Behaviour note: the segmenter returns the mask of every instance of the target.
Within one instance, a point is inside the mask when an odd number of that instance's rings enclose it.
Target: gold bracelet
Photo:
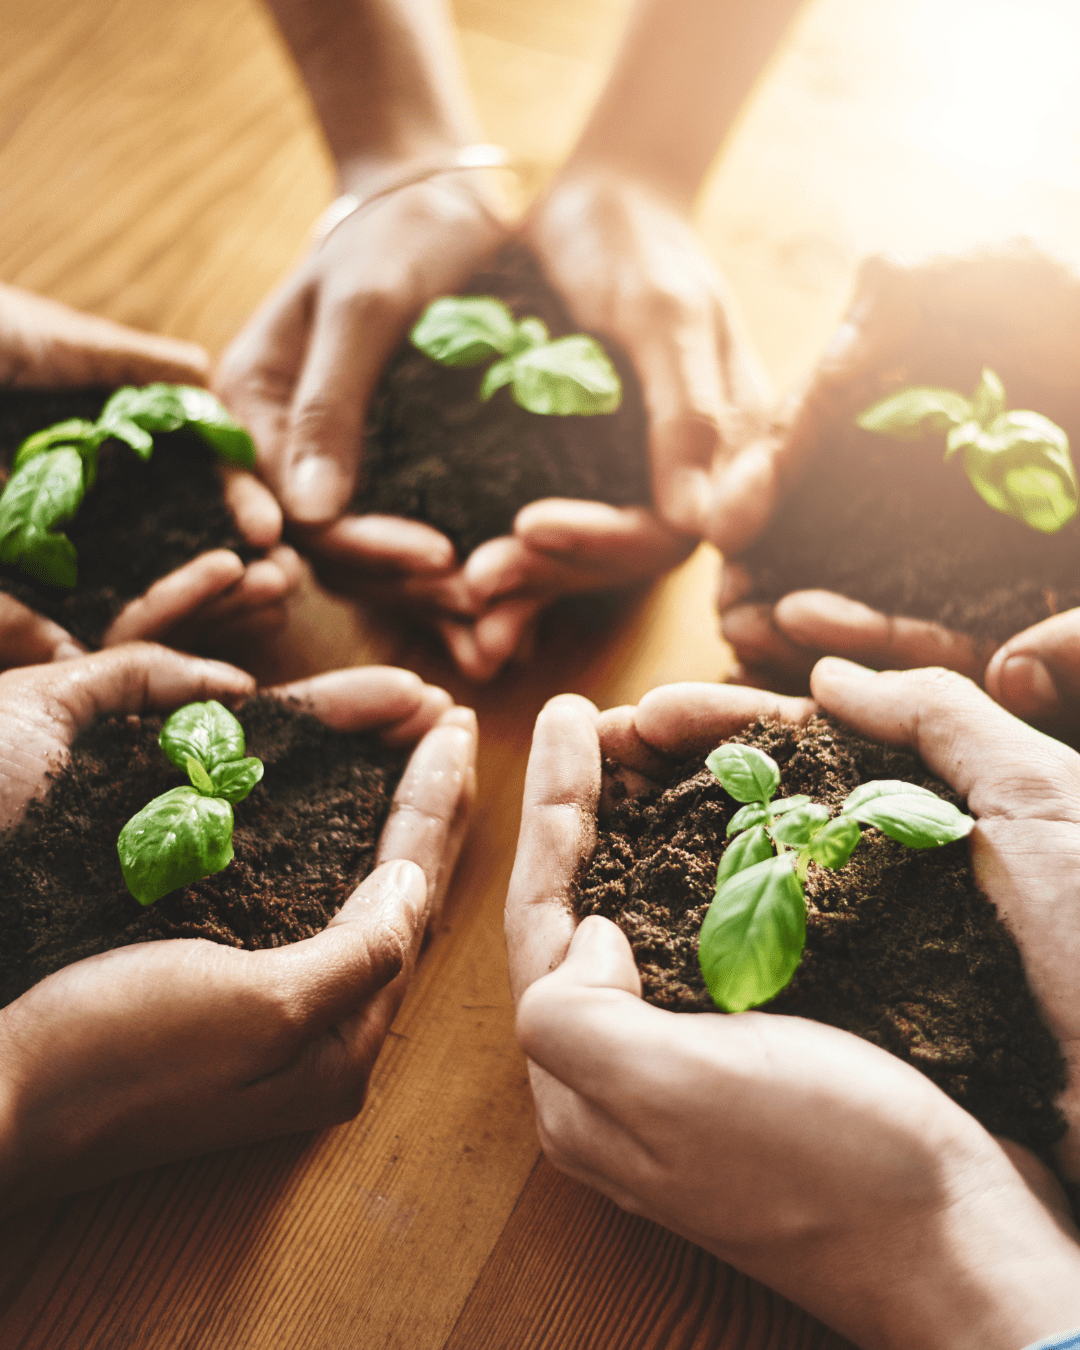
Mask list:
[[[505,148],[493,144],[479,143],[460,147],[449,159],[418,166],[403,174],[399,174],[380,184],[362,197],[349,193],[339,196],[320,214],[311,230],[311,239],[316,246],[321,246],[339,224],[364,207],[403,188],[426,181],[438,175],[470,169],[507,167],[511,158]]]

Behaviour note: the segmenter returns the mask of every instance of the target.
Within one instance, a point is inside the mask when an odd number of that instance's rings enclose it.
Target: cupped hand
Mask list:
[[[249,952],[189,939],[147,943],[103,953],[54,973],[0,1012],[0,1206],[14,1208],[166,1160],[349,1119],[360,1109],[376,1057],[404,993],[428,921],[441,899],[460,844],[474,789],[475,717],[409,672],[375,667],[330,673],[275,690],[342,730],[380,730],[390,744],[415,745],[380,841],[377,866],[321,934],[290,946]],[[254,690],[252,679],[234,668],[135,643],[78,661],[0,675],[4,819],[10,823],[64,755],[75,732],[97,712],[167,709],[189,700],[213,697],[235,705]]]
[[[1058,1146],[1059,1166],[1074,1181],[1080,1180],[1080,899],[1075,882],[1080,861],[1080,754],[1014,718],[968,680],[946,670],[874,673],[846,661],[828,658],[815,667],[811,688],[822,707],[869,737],[913,749],[931,770],[965,797],[979,824],[969,839],[976,877],[1018,943],[1029,981],[1047,1025],[1060,1044],[1069,1081],[1060,1103],[1070,1128]]]
[[[662,1223],[775,1288],[865,1347],[1019,1345],[1073,1324],[1080,1313],[1080,1256],[1052,1178],[1022,1151],[999,1143],[912,1067],[849,1034],[805,1020],[768,1014],[676,1014],[645,1005],[630,946],[616,926],[595,916],[576,927],[568,902],[576,870],[592,848],[600,793],[602,755],[621,764],[633,788],[692,751],[703,751],[759,714],[802,720],[812,705],[741,689],[686,685],[654,691],[637,707],[599,715],[585,700],[567,695],[549,704],[538,721],[526,786],[521,835],[506,915],[511,981],[518,1007],[518,1036],[528,1057],[541,1143],[552,1162],[629,1210]]]
[[[446,574],[454,566],[454,549],[445,535],[419,522],[380,516],[356,516],[347,510],[357,484],[367,407],[383,367],[409,325],[433,297],[453,291],[503,244],[506,233],[467,174],[452,174],[408,186],[373,201],[344,220],[261,307],[225,352],[215,383],[234,415],[252,430],[259,452],[259,471],[283,506],[294,536],[312,556],[325,581],[340,590],[359,588],[369,575],[378,580]]]
[[[251,475],[231,467],[223,470],[226,499],[242,535],[252,547],[269,550],[267,557],[246,566],[232,550],[214,550],[195,559],[161,579],[123,609],[104,636],[104,646],[134,640],[161,640],[221,655],[273,631],[284,622],[284,603],[299,581],[299,563],[293,551],[280,545],[282,516],[273,495]],[[0,284],[0,386],[59,388],[169,382],[203,385],[209,375],[209,356],[195,344],[135,330],[14,287]],[[82,646],[59,626],[7,596],[0,596],[0,669],[81,654]]]

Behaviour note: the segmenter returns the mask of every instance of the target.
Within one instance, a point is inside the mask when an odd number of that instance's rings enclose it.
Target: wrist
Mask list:
[[[559,170],[548,190],[548,195],[562,187],[588,188],[595,192],[636,192],[644,194],[685,218],[690,217],[699,185],[698,180],[680,173],[675,165],[658,165],[628,149],[625,153],[602,152],[584,143],[576,148]]]

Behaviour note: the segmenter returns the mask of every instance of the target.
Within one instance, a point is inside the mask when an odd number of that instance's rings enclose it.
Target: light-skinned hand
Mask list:
[[[251,475],[231,467],[223,469],[225,497],[242,534],[253,547],[268,550],[267,558],[245,565],[236,553],[223,549],[209,551],[162,578],[122,610],[103,637],[103,647],[137,639],[166,641],[217,653],[233,650],[274,630],[284,621],[284,603],[299,581],[300,563],[292,549],[280,544],[282,517],[273,495]],[[209,356],[196,344],[138,331],[14,287],[0,284],[0,386],[57,388],[169,382],[204,385],[209,371]],[[78,656],[84,649],[65,629],[11,598],[0,593],[0,668]]]
[[[1011,1350],[1080,1322],[1080,1255],[1059,1188],[1030,1154],[995,1140],[915,1069],[854,1036],[807,1020],[767,1014],[676,1014],[645,1005],[630,946],[616,925],[594,916],[577,927],[568,902],[577,868],[593,847],[602,784],[601,757],[618,762],[622,781],[635,792],[693,753],[702,754],[760,714],[801,721],[813,711],[810,702],[723,686],[679,685],[653,691],[637,706],[600,713],[584,699],[566,695],[549,703],[538,720],[526,785],[520,842],[507,905],[507,939],[520,1042],[527,1053],[542,1146],[555,1164],[635,1213],[663,1223],[784,1294],[868,1350],[979,1346]]]
[[[174,1158],[346,1120],[360,1110],[372,1068],[406,988],[427,921],[440,905],[460,845],[474,789],[475,717],[408,671],[374,667],[334,672],[276,690],[305,706],[337,730],[378,730],[391,745],[415,745],[380,840],[376,867],[321,934],[290,946],[249,952],[191,939],[145,943],[104,953],[55,972],[0,1012],[0,1203],[7,1210]],[[97,713],[166,711],[191,700],[215,698],[235,706],[255,690],[251,678],[237,669],[141,643],[68,662],[0,675],[0,819],[10,824],[45,785],[47,768],[61,763],[75,734]]]

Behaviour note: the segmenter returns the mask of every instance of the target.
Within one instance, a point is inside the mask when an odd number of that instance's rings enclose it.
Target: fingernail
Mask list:
[[[326,456],[314,455],[299,460],[293,467],[289,482],[289,494],[293,512],[296,517],[313,522],[329,519],[339,514],[347,499],[348,483],[339,463],[335,460]]]
[[[73,659],[81,657],[85,654],[85,650],[71,640],[60,642],[54,649],[52,660],[57,661]]]
[[[1019,654],[1007,658],[1003,664],[999,676],[1001,700],[1010,711],[1022,717],[1034,716],[1056,710],[1060,703],[1060,695],[1046,666],[1039,659],[1027,654]]]
[[[815,668],[815,672],[820,672],[832,679],[851,682],[863,682],[874,678],[876,674],[874,670],[839,657],[825,657],[818,662]]]

